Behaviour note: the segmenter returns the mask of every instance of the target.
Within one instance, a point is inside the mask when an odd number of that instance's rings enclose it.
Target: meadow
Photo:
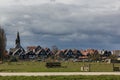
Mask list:
[[[28,77],[22,76],[13,76],[9,77],[11,76],[4,77],[0,76],[0,80],[120,80],[120,76],[111,76],[113,75],[109,76],[103,75],[105,76],[32,76]]]
[[[44,65],[47,63],[43,62],[38,62],[30,61],[27,61],[23,62],[6,62],[2,64],[0,64],[0,72],[81,72],[81,66],[86,65],[90,65],[90,71],[93,72],[112,72],[113,70],[113,64],[101,63],[90,63],[76,62],[62,62],[62,67],[58,68],[48,68]],[[119,63],[115,64],[114,65],[119,67],[120,65],[120,63],[118,64]]]

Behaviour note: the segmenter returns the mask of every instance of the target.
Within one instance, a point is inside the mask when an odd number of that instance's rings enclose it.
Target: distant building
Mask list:
[[[70,49],[68,49],[64,54],[66,58],[74,58],[74,54],[72,50]]]
[[[27,52],[31,51],[35,52],[35,48],[36,50],[37,46],[28,46],[27,48]]]
[[[19,32],[17,32],[17,36],[15,42],[15,48],[10,48],[9,53],[9,55],[19,57],[17,58],[23,59],[25,55],[25,51],[21,45],[20,41],[20,37]]]
[[[120,50],[113,50],[112,53],[120,57]]]

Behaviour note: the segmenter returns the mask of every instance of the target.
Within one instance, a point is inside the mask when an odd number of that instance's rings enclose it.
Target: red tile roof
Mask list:
[[[32,51],[36,49],[38,47],[36,46],[28,46],[27,49],[28,51]]]

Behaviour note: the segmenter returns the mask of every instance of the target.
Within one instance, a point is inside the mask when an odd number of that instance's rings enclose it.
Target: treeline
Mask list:
[[[6,35],[4,29],[0,27],[0,60],[2,61],[4,58],[5,53],[6,49],[6,40],[7,42]]]

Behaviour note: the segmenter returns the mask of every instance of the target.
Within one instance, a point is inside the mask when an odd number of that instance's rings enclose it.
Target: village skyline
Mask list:
[[[53,46],[51,49],[47,47],[46,48],[42,48],[44,47],[37,45],[39,46],[27,46],[27,49],[26,50],[22,47],[21,42],[20,36],[18,31],[17,34],[15,41],[15,47],[11,48],[10,48],[8,52],[6,50],[6,54],[7,52],[9,56],[12,56],[21,60],[34,60],[39,59],[43,61],[45,61],[51,58],[51,59],[61,61],[65,61],[73,59],[71,60],[74,61],[84,61],[82,62],[87,61],[87,62],[92,61],[103,61],[104,59],[104,63],[107,59],[115,60],[119,59],[120,54],[120,50],[108,51],[110,50],[105,50],[89,49],[84,49],[86,50],[80,49],[82,50],[76,49],[62,49],[62,50],[57,47],[58,46]]]

